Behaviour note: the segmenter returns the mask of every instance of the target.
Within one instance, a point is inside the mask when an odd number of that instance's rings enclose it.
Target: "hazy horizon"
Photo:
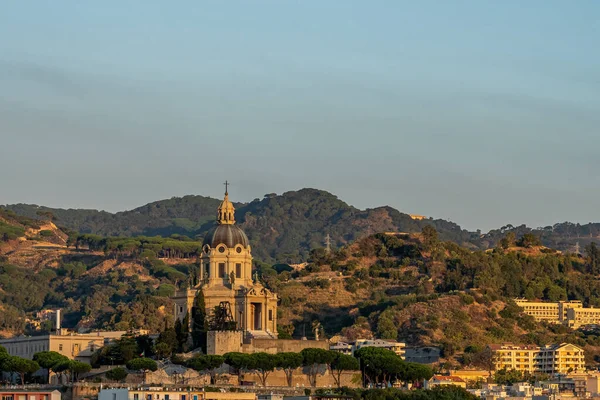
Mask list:
[[[600,193],[598,146],[600,119],[600,3],[592,1],[461,1],[445,3],[436,1],[304,2],[199,3],[190,1],[150,4],[144,1],[87,3],[39,1],[6,3],[0,16],[0,170],[0,204],[29,203],[53,207],[104,209],[113,212],[131,209],[153,201],[191,194],[221,198],[225,179],[232,181],[232,200],[249,201],[262,195],[310,187],[327,191],[360,209],[388,205],[404,212],[451,220],[468,229],[485,231],[507,225],[547,226],[558,222],[600,222],[595,199]]]

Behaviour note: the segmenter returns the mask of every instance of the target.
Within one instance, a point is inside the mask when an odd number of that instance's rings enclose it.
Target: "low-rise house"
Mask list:
[[[32,390],[22,389],[24,390],[16,389],[0,389],[0,399],[5,400],[61,400],[61,393],[57,390]]]
[[[466,382],[461,378],[454,376],[435,375],[428,381],[426,381],[424,385],[425,389],[429,389],[438,386],[456,386],[466,388],[467,386]]]
[[[330,346],[330,350],[338,352],[344,354],[348,355],[352,355],[353,353],[353,345],[345,342],[339,342],[335,344]]]
[[[233,392],[227,392],[223,391],[215,392],[207,392],[202,388],[171,389],[160,387],[141,387],[126,389],[121,388],[115,389],[104,389],[99,392],[98,400],[257,400],[257,396],[255,393]]]
[[[439,363],[441,351],[440,348],[430,346],[418,347],[406,347],[405,350],[404,359],[409,362],[414,362],[422,364],[430,364]]]
[[[458,377],[468,382],[486,381],[491,375],[489,371],[483,370],[473,370],[468,369],[464,370],[451,370],[450,375]]]
[[[355,399],[352,396],[346,395],[324,394],[326,395],[321,395],[299,396],[284,396],[283,399],[286,400],[351,400]]]
[[[6,348],[7,352],[12,356],[18,356],[23,358],[32,359],[34,354],[43,351],[54,351],[73,360],[85,362],[89,362],[93,353],[100,348],[104,346],[105,342],[103,336],[93,335],[66,334],[57,335],[52,333],[51,335],[35,336],[23,336],[0,340],[0,345]]]
[[[19,336],[8,339],[4,339],[0,340],[0,345],[6,348],[7,352],[12,356],[18,356],[23,358],[32,359],[34,354],[43,351],[55,351],[71,359],[89,363],[92,355],[95,351],[107,344],[128,334],[133,334],[127,331],[99,331],[82,334],[67,331],[63,329],[59,329],[57,334],[52,334],[36,336]],[[140,331],[132,333],[135,335]]]
[[[282,394],[277,394],[271,393],[269,394],[258,394],[257,398],[259,398],[256,400],[284,400],[284,395]]]
[[[357,351],[364,347],[375,347],[387,349],[393,351],[397,355],[404,358],[406,344],[402,342],[398,342],[393,340],[384,340],[378,339],[374,340],[358,339],[354,344],[354,348],[353,352]]]
[[[385,340],[377,339],[373,340],[365,339],[359,339],[352,343],[341,342],[330,346],[330,350],[339,352],[343,354],[352,355],[357,351],[364,347],[375,347],[387,349],[392,351],[404,359],[405,357],[405,343],[389,340]]]

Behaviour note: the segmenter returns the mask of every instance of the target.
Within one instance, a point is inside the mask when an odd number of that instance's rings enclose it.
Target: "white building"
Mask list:
[[[336,351],[348,355],[354,355],[354,353],[364,347],[375,347],[387,349],[392,351],[402,358],[405,359],[405,349],[406,347],[405,343],[389,340],[385,340],[377,339],[373,340],[363,339],[359,339],[352,343],[341,342],[330,346],[330,350]]]

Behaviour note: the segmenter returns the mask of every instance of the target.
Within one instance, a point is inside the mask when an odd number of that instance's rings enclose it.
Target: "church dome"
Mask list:
[[[242,229],[232,224],[220,224],[212,228],[206,235],[202,246],[207,245],[212,248],[216,248],[218,245],[223,244],[229,248],[233,248],[239,244],[245,248],[249,246],[249,241]]]
[[[245,248],[249,246],[249,241],[244,231],[235,225],[235,209],[231,201],[229,200],[227,188],[228,182],[225,182],[226,187],[225,196],[223,201],[218,208],[217,213],[217,225],[206,234],[203,244],[203,246],[207,245],[212,248],[216,248],[218,245],[223,244],[229,248],[233,248],[239,244]]]

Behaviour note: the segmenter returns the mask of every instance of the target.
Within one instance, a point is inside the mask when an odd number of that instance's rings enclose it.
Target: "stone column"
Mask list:
[[[244,301],[244,330],[249,332],[250,328],[249,318],[250,314],[250,303],[248,298],[246,297]]]
[[[210,261],[210,268],[209,281],[211,285],[218,279],[218,266],[217,262],[212,259]]]
[[[266,297],[265,296],[264,302],[262,307],[263,309],[263,319],[262,317],[263,323],[262,330],[267,331],[269,326],[268,323],[268,301]]]

